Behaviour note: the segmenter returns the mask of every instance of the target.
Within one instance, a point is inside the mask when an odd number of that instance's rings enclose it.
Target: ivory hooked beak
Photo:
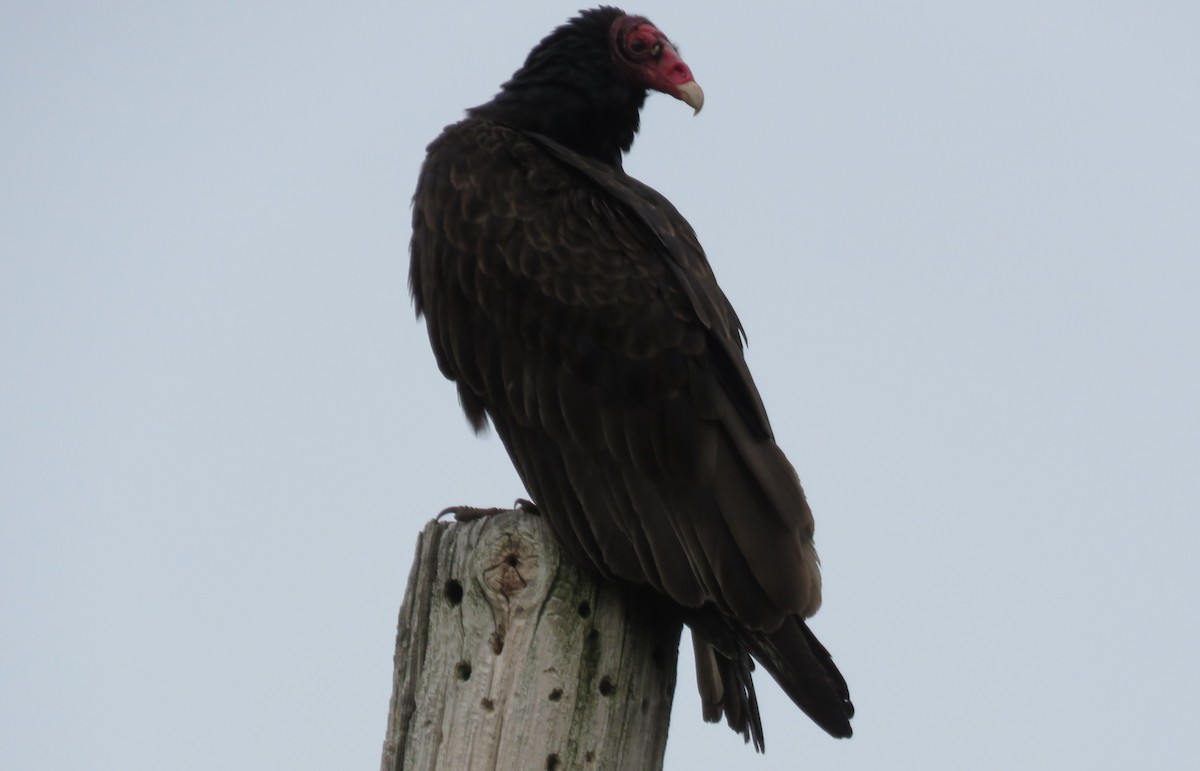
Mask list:
[[[702,109],[704,102],[704,92],[695,80],[691,80],[677,86],[678,94],[678,98],[683,101],[694,109],[694,115],[698,114]]]

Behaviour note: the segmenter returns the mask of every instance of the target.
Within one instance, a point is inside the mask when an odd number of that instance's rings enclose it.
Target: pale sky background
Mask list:
[[[700,117],[669,97],[651,96],[627,170],[669,196],[695,227],[750,336],[749,360],[781,443],[800,472],[816,512],[827,593],[814,627],[846,674],[859,711],[852,741],[825,737],[763,676],[758,678],[768,753],[758,757],[729,730],[701,722],[686,647],[667,757],[667,769],[1187,769],[1197,757],[1200,543],[1200,6],[1193,2],[642,2],[635,6],[677,41],[708,97]],[[425,145],[468,107],[487,100],[539,39],[579,8],[575,2],[8,2],[0,13],[0,769],[377,769],[387,710],[396,616],[420,527],[446,504],[506,505],[523,492],[497,439],[474,439],[414,320],[406,288],[409,201]]]

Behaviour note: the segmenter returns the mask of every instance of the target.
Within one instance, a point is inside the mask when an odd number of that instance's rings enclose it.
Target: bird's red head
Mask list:
[[[610,43],[614,60],[629,77],[642,86],[662,92],[681,100],[693,108],[696,114],[702,109],[704,98],[703,91],[696,82],[688,65],[682,60],[677,50],[664,34],[645,18],[638,16],[622,15],[615,20],[610,29]]]

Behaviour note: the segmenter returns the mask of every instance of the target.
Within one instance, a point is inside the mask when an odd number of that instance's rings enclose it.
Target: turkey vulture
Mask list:
[[[647,19],[606,7],[582,12],[541,41],[492,101],[472,109],[429,145],[414,197],[409,286],[442,373],[456,384],[463,410],[477,433],[491,421],[534,502],[564,551],[609,580],[650,588],[667,599],[692,629],[705,720],[726,722],[762,751],[762,727],[750,674],[756,658],[804,712],[834,737],[849,737],[853,711],[845,681],[804,620],[820,606],[821,589],[811,513],[795,471],[776,444],[763,405],[743,357],[741,323],[719,286],[691,227],[663,196],[623,172],[621,155],[631,147],[648,89],[667,93],[700,111],[704,95],[670,40]]]

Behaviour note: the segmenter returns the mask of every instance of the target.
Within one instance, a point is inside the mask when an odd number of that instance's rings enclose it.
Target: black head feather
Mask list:
[[[616,20],[626,15],[622,10],[606,6],[586,11],[553,31],[531,51],[522,67],[502,87],[501,91],[491,102],[469,110],[470,117],[487,119],[518,129],[542,134],[579,153],[619,167],[622,153],[629,149],[639,126],[639,113],[647,94],[646,87],[633,81],[614,63],[609,34]]]

